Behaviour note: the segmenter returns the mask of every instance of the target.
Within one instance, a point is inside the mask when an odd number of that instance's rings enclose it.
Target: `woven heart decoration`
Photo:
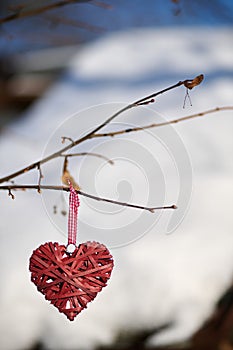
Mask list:
[[[37,287],[38,291],[44,294],[46,300],[50,301],[60,312],[65,314],[67,318],[71,321],[85,308],[89,302],[93,300],[106,284],[111,275],[113,264],[113,259],[108,250],[104,245],[96,242],[87,242],[79,245],[72,254],[66,252],[66,246],[50,242],[42,245],[34,251],[30,259],[29,269],[31,272],[31,280]]]
[[[36,286],[38,291],[42,293],[48,301],[52,304],[71,321],[85,308],[89,302],[94,300],[97,295],[107,284],[108,279],[110,278],[113,267],[113,258],[109,252],[105,245],[95,242],[89,242],[82,243],[76,246],[77,224],[77,218],[79,203],[78,193],[70,183],[69,211],[68,226],[68,246],[58,244],[60,243],[47,242],[34,250],[30,259],[29,268],[31,275],[31,280]],[[70,251],[71,246],[74,250]]]

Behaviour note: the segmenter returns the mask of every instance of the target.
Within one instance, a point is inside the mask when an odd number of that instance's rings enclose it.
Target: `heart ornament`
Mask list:
[[[96,296],[106,285],[109,278],[110,278],[113,266],[113,259],[107,248],[102,244],[95,242],[88,242],[80,244],[72,253],[68,253],[65,245],[60,245],[57,243],[49,242],[42,245],[34,251],[30,259],[29,269],[31,272],[31,280],[36,286],[38,291],[44,295],[46,300],[50,301],[53,305],[71,321],[85,308],[90,301],[94,300]]]
[[[70,182],[69,216],[68,221],[68,246],[58,244],[60,243],[47,242],[34,250],[30,258],[29,269],[31,273],[31,280],[36,286],[38,291],[42,293],[49,302],[53,305],[71,321],[86,307],[88,303],[94,300],[97,295],[107,284],[108,279],[110,278],[113,267],[113,258],[105,245],[95,242],[89,242],[82,243],[76,246],[77,224],[77,218],[79,202],[78,193]],[[71,246],[75,249],[70,251]]]

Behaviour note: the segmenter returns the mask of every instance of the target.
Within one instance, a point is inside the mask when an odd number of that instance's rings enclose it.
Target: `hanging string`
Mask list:
[[[71,182],[69,182],[70,190],[69,203],[69,207],[68,226],[68,245],[73,244],[71,245],[76,245],[77,229],[77,224],[78,208],[80,204],[78,194],[74,188],[73,187]]]

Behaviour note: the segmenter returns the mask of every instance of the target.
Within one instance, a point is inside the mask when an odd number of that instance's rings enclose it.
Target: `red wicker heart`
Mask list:
[[[87,307],[87,303],[93,300],[106,284],[111,275],[113,264],[113,259],[108,250],[104,245],[96,242],[87,242],[79,245],[72,254],[66,252],[66,246],[50,242],[42,245],[34,251],[30,259],[30,264],[29,269],[31,272],[31,280],[37,287],[38,291],[45,295],[45,299],[50,301],[54,306],[58,308],[59,312],[64,313],[68,319],[72,321],[83,309]]]

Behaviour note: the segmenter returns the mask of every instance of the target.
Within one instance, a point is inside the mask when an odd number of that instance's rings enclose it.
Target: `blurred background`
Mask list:
[[[109,246],[115,259],[115,270],[106,290],[71,324],[47,303],[30,282],[28,260],[34,248],[46,241],[65,241],[67,217],[59,213],[67,210],[67,198],[44,190],[41,201],[37,193],[16,193],[16,200],[12,202],[2,190],[0,196],[1,283],[0,288],[0,348],[4,350],[91,349],[151,349],[233,350],[233,292],[232,177],[233,173],[232,154],[232,111],[227,111],[161,130],[85,145],[80,151],[97,151],[116,161],[113,168],[102,161],[88,158],[78,163],[72,161],[70,166],[81,188],[88,193],[143,205],[179,204],[178,214],[156,214],[152,217],[146,214],[86,201],[80,210],[80,241],[99,240]],[[61,136],[78,137],[126,104],[182,80],[192,78],[201,73],[205,75],[204,83],[190,93],[193,107],[188,102],[183,110],[185,88],[163,95],[150,109],[144,108],[122,116],[109,130],[148,124],[180,117],[219,106],[232,106],[233,72],[233,3],[229,0],[188,0],[48,1],[1,0],[0,5],[0,178],[39,159],[44,155],[59,148]],[[63,164],[60,160],[42,169],[45,183],[60,184],[60,170]],[[16,183],[38,183],[37,171],[15,180]],[[54,216],[54,205],[59,214]]]
[[[198,0],[192,1],[159,1],[147,0],[145,3],[141,1],[98,1],[52,1],[44,0],[39,2],[31,1],[14,1],[2,0],[0,6],[1,15],[0,24],[0,56],[1,60],[0,71],[1,96],[0,107],[5,112],[1,116],[1,126],[5,119],[13,117],[15,108],[17,112],[27,107],[32,101],[40,96],[45,90],[59,75],[66,65],[68,59],[87,43],[114,32],[134,28],[141,28],[150,27],[161,28],[182,26],[183,28],[193,26],[218,27],[232,25],[232,2],[228,0],[215,0],[211,2]]]

